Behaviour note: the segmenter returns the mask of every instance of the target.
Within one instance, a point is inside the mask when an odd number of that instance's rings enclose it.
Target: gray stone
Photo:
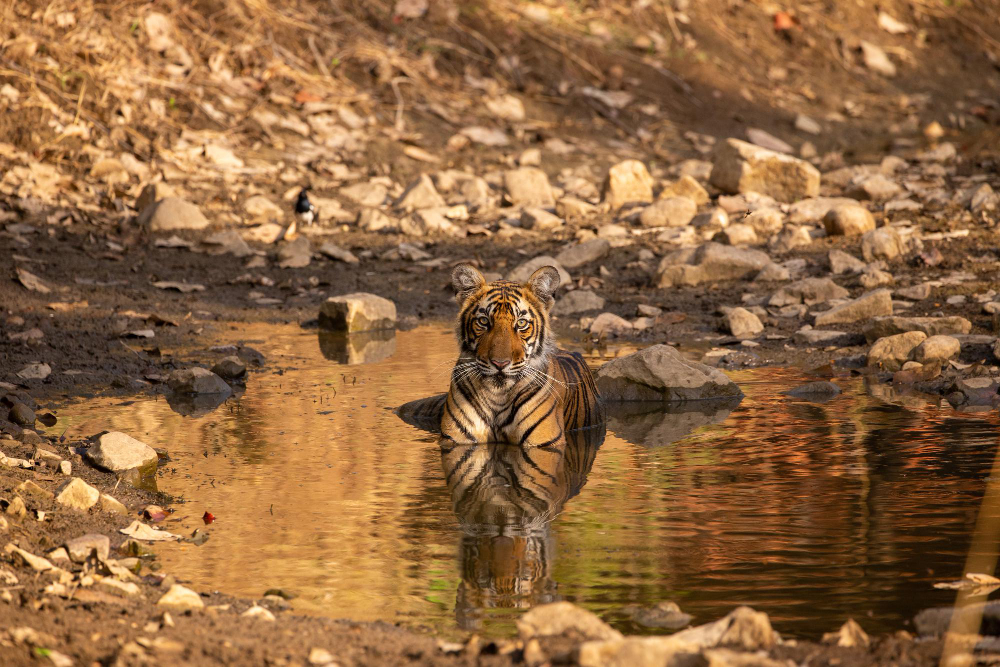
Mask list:
[[[768,301],[769,306],[779,307],[802,303],[812,305],[829,301],[835,299],[845,299],[849,294],[848,290],[838,285],[828,278],[805,278],[791,283],[781,288],[771,295]]]
[[[589,331],[592,336],[600,337],[612,337],[621,334],[626,334],[632,331],[633,327],[632,323],[619,316],[609,312],[605,312],[597,316],[590,325]]]
[[[245,378],[247,372],[247,368],[245,364],[238,356],[232,355],[222,359],[213,366],[210,371],[227,381],[239,381]]]
[[[756,244],[758,240],[757,234],[754,228],[750,225],[742,223],[736,223],[728,226],[714,235],[712,240],[714,241],[733,246],[740,245]]]
[[[755,314],[741,307],[730,309],[723,318],[723,325],[728,332],[735,337],[743,339],[748,338],[752,338],[763,332],[764,326]]]
[[[793,336],[793,342],[815,346],[830,346],[843,347],[862,344],[866,341],[862,335],[839,331],[804,328],[796,332]]]
[[[153,231],[198,230],[208,227],[210,223],[197,206],[183,199],[176,197],[167,197],[148,206],[141,212],[138,218],[138,224]]]
[[[400,225],[398,220],[391,218],[377,209],[371,208],[364,208],[360,213],[358,219],[358,226],[361,230],[371,232],[391,232],[398,231]]]
[[[847,273],[859,273],[865,270],[866,264],[852,255],[840,250],[833,249],[829,251],[828,258],[832,273],[839,275]]]
[[[782,282],[790,280],[790,273],[789,269],[783,266],[773,263],[766,266],[754,276],[754,281],[763,282]]]
[[[814,381],[796,387],[783,393],[798,398],[831,398],[840,394],[841,390],[839,386],[829,381]]]
[[[79,563],[83,563],[92,553],[96,553],[97,558],[103,561],[108,558],[110,551],[110,540],[106,535],[98,534],[88,534],[72,539],[66,542],[65,546],[70,559],[74,562]]]
[[[873,216],[867,209],[860,205],[856,204],[838,204],[830,208],[823,219],[824,226],[828,235],[833,236],[859,236],[875,229],[876,224]]]
[[[853,300],[816,315],[815,322],[816,327],[834,324],[852,323],[880,316],[891,315],[892,311],[891,291],[885,289],[880,289],[863,295]]]
[[[555,256],[555,262],[567,269],[574,269],[602,258],[607,255],[611,247],[610,242],[601,238],[594,238],[566,247]]]
[[[809,228],[791,224],[787,224],[782,229],[769,243],[769,248],[774,251],[780,253],[790,252],[794,248],[810,245],[813,240]]]
[[[717,148],[710,180],[712,184],[727,193],[739,193],[751,191],[767,195],[781,201],[789,202],[808,197],[815,197],[819,194],[820,172],[808,162],[735,139],[728,139]]]
[[[514,206],[554,207],[555,203],[554,195],[547,176],[541,169],[530,167],[522,167],[504,172],[504,187],[508,198]]]
[[[874,266],[868,266],[859,278],[860,285],[866,289],[872,289],[893,284],[894,280],[893,275]]]
[[[868,41],[862,40],[860,43],[863,61],[866,66],[873,71],[883,76],[890,77],[896,76],[897,72],[896,67],[882,48]]]
[[[570,292],[557,300],[551,311],[553,315],[558,316],[572,315],[583,312],[601,310],[604,306],[606,300],[590,290],[577,289]]]
[[[555,258],[543,255],[531,259],[519,265],[509,272],[507,276],[507,280],[520,283],[525,283],[532,274],[538,269],[545,266],[551,266],[557,269],[560,277],[560,285],[567,285],[571,283],[572,279],[570,275]]]
[[[888,201],[894,198],[902,192],[902,188],[896,183],[882,174],[879,173],[862,178],[858,181],[853,183],[847,192],[858,199],[869,200],[880,203]]]
[[[408,211],[431,208],[441,208],[446,207],[446,203],[436,189],[431,178],[426,174],[421,174],[416,181],[410,184],[394,203],[396,208]]]
[[[957,156],[957,150],[954,145],[949,142],[943,142],[937,146],[921,153],[916,158],[922,162],[948,162],[954,160]]]
[[[203,244],[209,246],[208,249],[209,254],[230,254],[239,258],[251,256],[254,252],[240,234],[235,230],[226,230],[212,235],[203,240]]]
[[[687,360],[674,348],[662,344],[649,347],[635,353],[607,362],[596,373],[598,388],[606,401],[646,401],[679,402],[708,399],[742,397],[743,393],[739,387],[720,371],[700,363]]]
[[[818,135],[822,133],[822,127],[817,121],[803,114],[797,114],[794,122],[794,126],[797,130],[811,134]]]
[[[638,204],[649,203],[653,201],[653,181],[645,165],[637,160],[631,159],[620,162],[609,169],[602,188],[602,200],[608,204],[612,210],[616,210],[628,204]]]
[[[8,417],[8,420],[21,427],[32,427],[36,420],[36,416],[33,410],[24,403],[17,401],[11,406]]]
[[[924,363],[935,360],[944,362],[957,357],[961,351],[961,344],[958,339],[947,335],[935,335],[928,337],[913,350],[912,359],[917,362]]]
[[[758,128],[749,128],[746,133],[749,141],[755,145],[775,152],[787,154],[792,154],[794,151],[793,147],[783,140],[765,131]]]
[[[341,188],[338,192],[339,195],[360,206],[373,208],[381,206],[385,201],[388,194],[388,189],[382,183],[368,182],[366,183],[359,183],[349,186]]]
[[[664,257],[658,268],[655,282],[658,287],[671,287],[679,285],[697,285],[705,282],[745,278],[758,273],[764,268],[772,263],[770,257],[762,251],[735,247],[709,242],[692,251],[685,261],[678,261],[678,257],[671,255]]]
[[[85,455],[88,460],[97,467],[107,471],[116,472],[153,465],[157,463],[157,452],[144,443],[126,434],[119,432],[109,432],[99,435],[96,443],[87,450]]]
[[[583,218],[592,215],[597,212],[597,207],[590,203],[575,197],[569,196],[564,196],[557,201],[556,208],[556,214],[564,218]]]
[[[925,283],[921,284],[899,289],[895,291],[896,295],[903,298],[913,300],[923,300],[929,298],[931,293],[931,285]]]
[[[319,324],[322,329],[352,333],[357,332],[390,329],[394,329],[396,322],[396,306],[391,300],[370,293],[354,293],[332,297],[322,304],[319,316]]]
[[[968,196],[968,207],[971,212],[977,215],[983,213],[995,211],[1000,205],[1000,198],[988,183],[982,183],[971,191]]]
[[[560,228],[565,224],[562,219],[542,208],[534,207],[528,207],[523,210],[520,220],[523,228],[538,231],[552,231]]]
[[[455,209],[451,207],[427,208],[415,211],[411,216],[404,218],[400,221],[400,230],[404,233],[411,236],[425,236],[433,234],[443,234],[454,237],[463,238],[468,234],[465,228],[453,222],[452,217],[456,216],[462,218],[467,216],[467,209],[462,205]]]
[[[885,370],[894,372],[900,370],[903,364],[909,359],[915,348],[923,342],[928,337],[921,331],[912,331],[906,333],[880,338],[872,345],[867,356],[867,365],[880,367]]]
[[[734,646],[750,651],[773,648],[781,639],[773,630],[766,613],[756,611],[748,607],[738,607],[723,618],[711,623],[675,633],[671,638],[678,641],[690,643],[702,648],[727,645]]]
[[[879,259],[891,260],[902,254],[904,250],[903,241],[894,229],[887,227],[882,227],[866,233],[862,237],[862,254],[866,262],[870,262]]]
[[[644,208],[639,215],[639,223],[645,227],[683,227],[690,223],[697,211],[697,205],[689,198],[681,196],[673,196],[658,201]]]
[[[180,394],[214,394],[229,395],[232,391],[228,384],[220,377],[209,370],[199,367],[174,370],[168,377],[167,383],[173,392]]]
[[[959,316],[939,317],[907,317],[895,316],[893,317],[875,317],[865,328],[864,333],[868,341],[873,341],[883,337],[914,331],[920,331],[927,336],[967,334],[971,331],[971,322],[965,318]]]
[[[325,242],[318,248],[318,252],[327,257],[350,264],[359,264],[359,259],[353,253],[330,242]]]
[[[292,241],[284,244],[279,248],[277,255],[280,268],[303,268],[309,265],[311,261],[312,253],[311,243],[308,238],[301,236]]]

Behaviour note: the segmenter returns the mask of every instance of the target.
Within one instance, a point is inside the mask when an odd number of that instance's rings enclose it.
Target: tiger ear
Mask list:
[[[529,278],[526,285],[542,302],[548,310],[554,303],[553,295],[560,285],[560,277],[557,269],[552,266],[545,266],[536,270]]]
[[[468,297],[484,285],[486,281],[480,272],[470,264],[464,263],[459,265],[453,270],[452,277],[452,284],[456,292],[456,299],[459,303],[463,303]]]

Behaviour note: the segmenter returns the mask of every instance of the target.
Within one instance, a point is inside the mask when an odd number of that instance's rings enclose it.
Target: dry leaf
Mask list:
[[[164,531],[153,528],[136,520],[126,528],[120,530],[121,533],[138,540],[157,541],[172,541],[179,540],[180,536]]]

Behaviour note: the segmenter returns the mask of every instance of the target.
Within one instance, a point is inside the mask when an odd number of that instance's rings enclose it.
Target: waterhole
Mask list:
[[[767,612],[778,631],[812,639],[854,617],[871,633],[907,629],[919,609],[954,603],[955,592],[935,589],[933,583],[961,578],[997,448],[996,413],[963,414],[923,397],[892,403],[869,396],[861,380],[838,379],[845,392],[823,404],[790,398],[781,392],[813,378],[796,369],[768,368],[730,373],[747,395],[739,405],[616,417],[606,429],[571,440],[560,455],[531,455],[512,448],[442,448],[436,436],[402,422],[391,410],[408,401],[446,390],[456,347],[449,326],[427,326],[377,339],[346,342],[290,326],[256,325],[230,331],[266,355],[266,368],[250,377],[244,394],[219,406],[177,406],[161,398],[81,400],[61,407],[61,420],[77,435],[119,429],[171,454],[157,476],[159,489],[179,499],[163,528],[186,536],[199,527],[211,538],[202,545],[168,544],[155,547],[162,569],[200,589],[258,598],[271,588],[291,593],[297,611],[360,620],[383,620],[455,633],[512,634],[516,616],[535,604],[562,599],[582,605],[630,633],[658,633],[633,621],[633,609],[672,599],[698,623],[714,620],[741,604]],[[204,527],[206,510],[218,519]]]

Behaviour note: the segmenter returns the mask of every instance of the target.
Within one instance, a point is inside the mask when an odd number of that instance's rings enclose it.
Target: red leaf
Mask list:
[[[798,23],[797,19],[789,13],[783,11],[779,11],[773,16],[774,24],[774,30],[779,32],[793,29]]]
[[[206,511],[203,516],[203,520],[205,524],[210,524],[214,522],[216,518],[212,513]]]

